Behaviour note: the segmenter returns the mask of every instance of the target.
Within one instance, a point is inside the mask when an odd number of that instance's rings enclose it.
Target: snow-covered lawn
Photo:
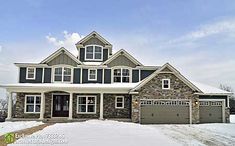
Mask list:
[[[0,123],[0,136],[6,133],[20,130],[36,126],[43,124],[42,122],[30,121],[23,121],[19,122],[6,122]]]
[[[173,146],[182,145],[217,145],[221,146],[226,145],[235,145],[235,117],[234,115],[230,117],[232,123],[228,124],[219,123],[215,124],[211,124],[179,125],[175,124],[149,125],[142,125],[138,124],[121,122],[105,120],[105,121],[96,120],[92,120],[84,122],[68,123],[59,123],[48,127],[29,136],[16,141],[17,144],[11,144],[14,145],[20,146],[19,142],[23,146],[27,146],[26,142],[27,143],[37,143],[40,145],[46,146],[45,143],[54,143],[55,146],[64,146],[62,145],[71,146],[111,146],[133,146],[166,145],[175,145]]]

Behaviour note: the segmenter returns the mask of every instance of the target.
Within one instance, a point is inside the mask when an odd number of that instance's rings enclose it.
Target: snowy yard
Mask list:
[[[42,122],[30,121],[23,121],[19,122],[6,122],[0,123],[0,136],[6,133],[20,130],[36,126],[43,124]]]
[[[190,125],[141,125],[132,123],[128,123],[112,121],[106,120],[107,121],[92,120],[84,122],[68,123],[59,123],[52,126],[47,127],[43,130],[35,133],[28,137],[23,138],[17,141],[15,145],[20,146],[20,143],[25,146],[27,146],[26,143],[44,143],[43,145],[46,146],[45,143],[54,143],[54,145],[58,145],[60,146],[64,145],[75,146],[81,145],[82,146],[111,146],[129,146],[136,145],[134,146],[151,145],[175,145],[173,146],[182,145],[220,145],[218,146],[227,145],[235,145],[235,116],[231,116],[231,124],[197,124],[189,126]]]

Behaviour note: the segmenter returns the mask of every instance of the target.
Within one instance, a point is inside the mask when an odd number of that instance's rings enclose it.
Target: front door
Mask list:
[[[51,116],[56,117],[68,117],[69,113],[69,95],[53,95],[53,113],[52,113],[53,115]]]

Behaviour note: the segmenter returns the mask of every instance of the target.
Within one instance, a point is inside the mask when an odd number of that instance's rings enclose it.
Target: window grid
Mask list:
[[[98,45],[88,45],[90,46],[86,46],[85,49],[85,60],[95,60],[102,61],[103,47]]]
[[[67,67],[56,67],[54,70],[54,82],[71,82],[72,74],[72,69]]]
[[[78,104],[77,109],[77,113],[86,114],[95,114],[96,112],[96,96],[78,96],[77,99],[77,106]],[[80,101],[80,98],[85,98],[85,103],[80,103],[81,99]],[[91,112],[88,111],[90,106],[93,106],[93,111]],[[82,106],[85,106],[85,111],[81,111],[80,107]]]
[[[124,96],[116,96],[115,103],[115,108],[124,108]],[[121,98],[121,102],[120,100]],[[121,106],[120,107],[120,105],[121,105]]]
[[[36,68],[32,67],[27,67],[27,71],[25,72],[27,72],[26,77],[26,79],[35,79],[36,72]]]
[[[25,113],[40,113],[41,103],[41,96],[37,95],[26,95],[25,98]],[[29,106],[33,106],[33,111],[27,111],[27,107]],[[28,98],[32,98],[33,99],[33,103],[28,103]],[[37,109],[38,105],[39,107],[38,112]],[[38,98],[38,102],[37,104],[37,100]]]
[[[129,83],[130,81],[130,70],[125,68],[117,68],[119,69],[114,69],[113,72],[113,82],[118,83]]]

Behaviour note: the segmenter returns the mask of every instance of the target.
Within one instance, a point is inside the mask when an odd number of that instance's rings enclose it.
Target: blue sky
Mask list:
[[[169,62],[182,72],[187,78],[218,87],[220,83],[229,85],[235,88],[235,0],[229,0],[224,1],[218,0],[180,0],[176,1],[172,0],[137,0],[133,1],[127,0],[117,0],[113,1],[109,0],[89,1],[67,0],[10,0],[2,1],[0,7],[0,83],[13,83],[17,82],[17,70],[13,63],[16,62],[39,62],[61,46],[65,46],[70,52],[77,53],[73,44],[81,38],[94,30],[102,35],[114,45],[114,52],[122,48],[127,50],[140,61],[146,65],[160,65]],[[4,92],[0,92],[0,96],[3,96]]]

